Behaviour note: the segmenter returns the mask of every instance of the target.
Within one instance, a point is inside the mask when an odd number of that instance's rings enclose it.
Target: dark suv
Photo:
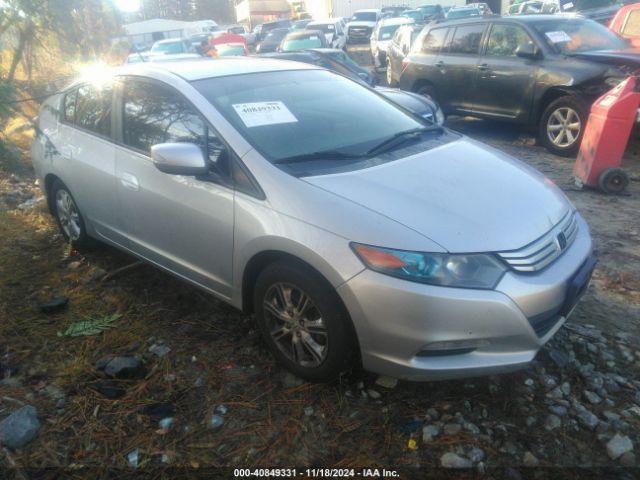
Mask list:
[[[573,155],[578,149],[591,104],[596,98],[622,80],[627,73],[640,68],[640,51],[629,49],[627,42],[593,20],[555,15],[534,15],[504,18],[468,19],[428,25],[415,40],[410,53],[403,62],[405,67],[400,78],[400,88],[434,97],[446,113],[498,119],[538,128],[540,141],[550,150],[561,155]]]

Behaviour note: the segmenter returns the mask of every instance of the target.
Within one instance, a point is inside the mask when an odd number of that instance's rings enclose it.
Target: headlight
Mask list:
[[[385,274],[411,281],[441,286],[482,289],[493,289],[497,284],[506,270],[505,266],[496,258],[488,254],[459,254],[425,253],[397,250],[360,244],[352,243],[351,247],[364,264],[372,270]]]

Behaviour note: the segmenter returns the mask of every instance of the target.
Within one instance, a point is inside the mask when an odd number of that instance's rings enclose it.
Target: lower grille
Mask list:
[[[561,316],[558,309],[554,309],[553,311],[543,313],[535,316],[528,319],[537,336],[542,337],[546,335],[557,323],[560,320]]]
[[[348,36],[349,34],[350,39],[354,39],[369,40],[371,33],[371,29],[367,27],[350,27],[348,31]]]
[[[569,212],[552,230],[537,240],[522,248],[517,250],[498,252],[498,256],[513,269],[520,272],[535,272],[541,270],[547,266],[560,256],[573,242],[577,236],[578,228],[575,212]]]

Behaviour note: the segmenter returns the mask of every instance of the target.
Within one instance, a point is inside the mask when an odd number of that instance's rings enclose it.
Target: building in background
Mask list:
[[[216,22],[212,20],[188,21],[161,19],[151,19],[143,21],[130,23],[122,26],[126,36],[115,39],[113,41],[120,41],[125,40],[137,49],[141,51],[150,48],[153,43],[159,40],[174,38],[182,38],[201,33],[211,32],[219,29]]]
[[[292,15],[292,8],[290,3],[286,0],[242,0],[235,5],[237,22],[244,24],[251,28],[257,25],[274,20],[290,18]]]
[[[337,17],[350,17],[356,10],[367,9],[379,9],[386,6],[406,6],[412,8],[427,4],[439,4],[443,6],[464,5],[469,2],[465,0],[367,0],[305,0],[306,10],[314,19],[319,19]]]

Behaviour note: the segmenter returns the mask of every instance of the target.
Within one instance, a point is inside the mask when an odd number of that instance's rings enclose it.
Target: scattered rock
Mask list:
[[[102,380],[104,381],[99,381],[92,384],[91,387],[92,388],[106,397],[110,399],[116,399],[120,398],[126,394],[126,389],[121,386],[120,382],[115,381],[111,380]]]
[[[467,455],[470,461],[474,463],[482,462],[485,458],[485,452],[481,449],[477,447],[472,447],[468,453]]]
[[[590,403],[595,405],[601,402],[602,402],[602,398],[594,392],[587,390],[586,389],[583,393],[585,397]]]
[[[448,452],[441,456],[440,460],[441,466],[445,468],[458,469],[467,469],[472,467],[473,463],[469,460],[454,453]]]
[[[224,419],[221,415],[215,414],[213,414],[210,419],[209,426],[214,429],[220,428],[224,423]]]
[[[371,389],[367,389],[367,394],[369,397],[370,398],[376,400],[381,398],[382,396],[380,393],[375,390]]]
[[[18,210],[27,211],[31,210],[38,206],[40,204],[44,203],[45,199],[44,196],[37,196],[39,197],[34,197],[19,204],[17,207]]]
[[[527,387],[532,387],[535,383],[533,379],[529,378],[528,378],[524,381],[524,385],[529,386]]]
[[[96,369],[103,371],[107,375],[113,378],[135,378],[141,376],[143,370],[141,362],[133,356],[116,356],[114,357],[106,357],[99,360],[96,364]]]
[[[440,428],[436,425],[427,425],[423,427],[423,442],[427,443],[433,441],[435,438],[440,432]]]
[[[221,415],[225,415],[228,411],[228,407],[222,404],[218,405],[214,408],[214,413]]]
[[[616,434],[606,445],[607,454],[608,454],[610,458],[614,460],[620,457],[624,454],[633,450],[633,443],[629,437]]]
[[[64,297],[57,297],[40,304],[38,307],[40,311],[47,314],[51,314],[60,311],[65,308],[68,304],[70,298],[62,296]]]
[[[595,429],[599,422],[598,418],[593,413],[586,409],[582,409],[584,410],[579,411],[577,417],[580,423],[591,430]]]
[[[619,461],[622,466],[629,467],[634,467],[636,464],[636,457],[634,453],[632,452],[626,452],[619,457]]]
[[[380,386],[384,388],[392,389],[395,388],[398,382],[397,378],[390,377],[386,376],[379,376],[376,381],[375,383]]]
[[[27,405],[12,413],[0,423],[0,444],[12,449],[21,448],[33,440],[36,436],[41,426],[37,416],[37,411],[33,406]]]
[[[136,449],[132,451],[127,455],[127,460],[128,462],[132,467],[136,468],[138,467],[139,459],[139,453],[138,449]]]
[[[561,417],[567,414],[568,410],[565,406],[559,405],[553,405],[548,407],[551,412],[559,417]]]
[[[161,419],[158,424],[161,429],[165,430],[169,430],[172,426],[176,418],[172,417],[167,417],[162,419]]]
[[[455,435],[459,433],[461,431],[462,427],[458,424],[453,423],[449,423],[445,425],[443,429],[443,433],[446,435]]]
[[[72,261],[67,265],[67,269],[70,270],[76,270],[81,267],[82,263],[81,261]]]
[[[312,406],[308,406],[304,408],[304,414],[307,416],[311,416],[314,414],[314,410]]]
[[[544,426],[546,430],[550,431],[554,430],[562,425],[561,419],[557,416],[553,414],[551,414],[546,418]]]
[[[286,388],[291,388],[300,386],[304,384],[304,380],[300,378],[289,372],[286,372],[282,380],[283,386]]]
[[[558,368],[562,369],[571,363],[572,360],[570,356],[563,352],[558,350],[552,350],[548,353],[551,359],[558,367]]]
[[[523,460],[523,464],[528,467],[535,467],[539,465],[539,461],[537,457],[534,456],[531,452],[527,451],[524,455]]]
[[[149,352],[150,352],[157,356],[161,358],[167,355],[171,350],[171,348],[165,345],[161,344],[154,344],[149,348]]]

